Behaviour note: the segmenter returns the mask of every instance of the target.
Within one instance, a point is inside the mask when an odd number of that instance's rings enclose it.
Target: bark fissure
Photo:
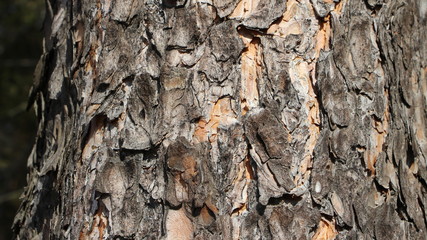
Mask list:
[[[28,185],[13,227],[17,239],[288,239],[397,239],[401,236],[416,240],[426,235],[427,135],[426,131],[427,81],[427,53],[424,3],[420,0],[400,1],[366,0],[293,0],[133,1],[92,0],[50,3],[52,15],[47,14],[44,52],[37,67],[30,102],[36,105],[39,116],[39,129],[34,150],[29,158]]]

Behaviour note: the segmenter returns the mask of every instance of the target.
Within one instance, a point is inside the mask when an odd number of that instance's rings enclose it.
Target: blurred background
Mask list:
[[[20,202],[19,198],[26,184],[27,158],[34,142],[36,130],[36,124],[33,109],[26,111],[27,99],[32,80],[34,69],[42,50],[42,24],[44,16],[44,0],[0,0],[0,240],[11,239],[11,225]]]

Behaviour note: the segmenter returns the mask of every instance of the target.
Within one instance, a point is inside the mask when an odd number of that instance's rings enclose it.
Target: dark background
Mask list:
[[[12,238],[11,227],[14,216],[20,203],[19,197],[26,183],[27,159],[34,141],[36,130],[36,124],[33,109],[26,111],[28,93],[31,86],[34,69],[42,50],[42,24],[44,16],[44,0],[0,0],[0,240]]]

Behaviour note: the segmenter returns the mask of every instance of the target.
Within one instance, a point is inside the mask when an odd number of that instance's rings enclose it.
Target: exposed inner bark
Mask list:
[[[44,52],[35,82],[36,106],[40,121],[37,139],[28,163],[30,169],[27,188],[13,227],[17,239],[287,239],[421,239],[426,233],[427,141],[426,130],[427,73],[426,18],[423,1],[341,0],[265,0],[111,1],[107,0],[81,1],[47,1],[53,15],[46,18]]]

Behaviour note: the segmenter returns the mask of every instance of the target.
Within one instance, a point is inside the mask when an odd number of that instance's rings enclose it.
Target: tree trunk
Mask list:
[[[47,0],[44,51],[36,71],[30,103],[34,100],[39,121],[38,136],[28,163],[30,169],[27,188],[13,227],[17,239],[351,239],[421,239],[426,237],[427,175],[426,105],[427,97],[427,2],[423,0],[173,0],[129,0],[55,1]]]

